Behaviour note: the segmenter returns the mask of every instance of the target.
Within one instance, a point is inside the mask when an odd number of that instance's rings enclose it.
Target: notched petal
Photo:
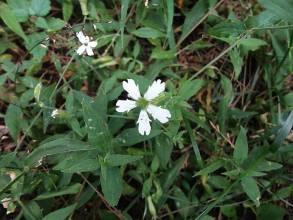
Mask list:
[[[116,104],[116,108],[117,106],[116,111],[119,112],[128,112],[136,107],[136,102],[131,100],[127,100],[129,99],[125,100],[118,100]]]
[[[144,96],[144,98],[150,101],[151,100],[152,100],[157,97],[163,92],[165,91],[165,82],[161,82],[161,80],[159,79],[155,81],[154,81],[151,86],[150,85],[146,92]]]
[[[138,130],[141,135],[149,135],[151,130],[150,121],[151,121],[146,111],[145,110],[141,110],[137,123],[138,125]]]
[[[153,105],[149,105],[147,108],[147,112],[151,114],[154,119],[160,121],[161,123],[165,123],[169,121],[171,117],[171,114],[169,110]]]
[[[133,99],[136,100],[137,100],[141,97],[138,85],[136,85],[135,81],[132,79],[128,79],[127,81],[123,81],[122,85],[123,85],[124,90],[128,92],[128,96]]]

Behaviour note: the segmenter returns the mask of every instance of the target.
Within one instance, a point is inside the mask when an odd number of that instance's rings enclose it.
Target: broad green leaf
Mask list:
[[[31,3],[29,11],[31,15],[40,16],[46,16],[49,12],[51,7],[51,3],[50,0],[32,0]]]
[[[73,5],[72,0],[65,0],[62,5],[63,19],[66,21],[68,21],[70,18],[73,12]]]
[[[19,134],[23,127],[23,123],[21,123],[23,120],[23,114],[21,110],[21,108],[14,104],[10,104],[5,115],[5,124],[7,127],[10,133],[11,137],[16,141]]]
[[[37,165],[38,161],[39,161],[45,157],[48,156],[73,152],[83,152],[87,151],[98,150],[84,142],[74,139],[72,139],[68,137],[61,137],[49,141],[42,144],[30,154],[29,155],[25,160],[25,161],[28,166],[32,166]]]
[[[292,14],[293,8],[293,1],[291,0],[258,0],[271,14],[275,15],[280,19],[282,19],[288,22],[293,22],[293,18]]]
[[[205,81],[201,79],[197,79],[190,81],[191,80],[186,80],[182,82],[181,83],[179,88],[178,95],[179,96],[184,100],[187,100],[196,95],[199,91],[205,85]]]
[[[120,172],[120,169],[117,167],[113,167],[102,165],[101,170],[101,181],[102,191],[107,201],[110,205],[115,206],[117,205],[123,190],[123,184]]]
[[[38,17],[36,21],[36,26],[40,28],[46,29],[49,32],[53,32],[62,29],[65,25],[66,23],[62,20],[61,19],[52,17],[52,18],[45,19],[41,17]]]
[[[60,196],[64,195],[73,194],[77,194],[79,191],[81,187],[81,184],[77,183],[76,184],[66,187],[57,191],[51,192],[47,192],[40,195],[35,198],[34,200],[42,200],[46,199]]]
[[[82,13],[83,16],[87,16],[89,14],[88,11],[88,7],[87,3],[88,5],[88,0],[79,0],[80,5]]]
[[[8,28],[9,28],[14,32],[25,40],[27,40],[26,36],[14,13],[12,11],[8,6],[8,5],[2,2],[0,2],[0,16],[5,24],[6,24]]]
[[[208,32],[209,34],[218,38],[234,38],[238,37],[246,31],[246,29],[243,23],[240,21],[232,20],[234,21],[228,20],[226,20],[214,26],[208,30]]]
[[[105,158],[105,162],[107,165],[114,166],[122,166],[136,161],[142,159],[142,156],[127,155],[115,154],[107,154]]]
[[[66,208],[62,208],[50,213],[43,218],[42,220],[64,220],[74,211],[77,204],[73,204],[73,205],[65,207]]]
[[[106,118],[104,118],[105,114],[99,114],[99,108],[97,104],[93,100],[84,98],[82,101],[82,110],[84,121],[86,125],[86,129],[88,136],[89,142],[94,146],[101,151],[105,151],[106,149],[110,149],[112,145],[112,137],[108,127],[108,125],[106,121]]]
[[[160,163],[163,168],[167,168],[166,167],[170,159],[173,148],[173,145],[167,136],[163,135],[159,135],[156,139],[155,146],[155,150],[156,154],[159,159]]]
[[[270,171],[282,168],[283,167],[282,164],[270,161],[264,160],[263,162],[259,163],[256,170],[259,171],[267,172]]]
[[[98,159],[86,158],[82,157],[78,157],[78,154],[76,157],[72,157],[72,159],[66,159],[62,161],[52,169],[57,170],[59,170],[64,173],[71,173],[88,172],[97,170],[100,166]]]
[[[235,73],[235,77],[237,80],[242,70],[243,63],[243,59],[240,54],[240,52],[238,48],[233,48],[235,49],[232,49],[229,53],[230,58],[234,68]]]
[[[254,202],[256,206],[259,206],[260,204],[260,193],[259,188],[255,179],[249,176],[247,176],[241,179],[241,184],[244,191],[250,199]]]
[[[266,220],[270,219],[275,220],[283,220],[286,213],[286,211],[285,209],[281,207],[270,203],[265,203],[267,204],[263,204],[258,208],[257,213],[257,219],[260,220]]]
[[[20,0],[22,1],[16,0],[7,0],[7,3],[8,5],[12,10],[16,17],[19,22],[23,22],[27,21],[29,14],[29,4],[28,0]]]
[[[144,27],[140,28],[132,32],[132,34],[134,34],[136,36],[143,38],[149,38],[153,39],[165,37],[165,34],[158,30],[153,28],[147,27]]]
[[[247,54],[248,51],[255,51],[259,49],[261,47],[266,45],[268,44],[264,41],[260,39],[253,38],[250,38],[246,39],[241,39],[239,42],[239,44]]]
[[[233,155],[233,157],[237,164],[240,164],[247,158],[248,154],[248,146],[246,134],[246,131],[242,126],[236,140],[235,147]]]
[[[45,44],[45,40],[47,37],[47,35],[43,32],[39,32],[41,33],[34,33],[30,35],[27,36],[27,41],[25,45],[26,49],[32,54],[35,59],[36,63],[36,67],[38,64],[40,65],[39,61],[40,62],[47,52],[48,48],[41,46],[41,43]]]
[[[146,136],[147,135],[143,135],[139,134],[137,128],[129,128],[131,129],[126,129],[121,132],[115,139],[115,142],[120,146],[131,146],[142,142],[152,138],[160,134],[161,132],[161,130],[152,129],[150,134]]]
[[[30,201],[29,203],[25,204],[25,208],[22,209],[23,213],[24,213],[25,219],[29,219],[29,220],[33,219],[37,220],[38,219],[42,219],[42,211],[39,205],[34,201]]]

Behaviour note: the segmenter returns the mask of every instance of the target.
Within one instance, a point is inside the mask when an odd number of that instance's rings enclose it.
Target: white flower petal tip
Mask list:
[[[78,55],[81,55],[86,51],[86,47],[83,45],[81,45],[76,51]]]
[[[127,81],[123,81],[122,85],[123,85],[124,90],[127,92],[129,97],[135,100],[137,100],[141,97],[138,85],[136,85],[135,81],[132,79],[128,79]]]
[[[83,44],[86,43],[86,37],[82,31],[80,31],[76,33],[76,35],[80,42],[81,43]]]
[[[60,113],[58,109],[56,109],[52,111],[51,116],[52,118],[56,118],[59,114]]]
[[[159,79],[155,81],[154,81],[151,86],[150,85],[146,92],[144,96],[144,98],[150,101],[151,100],[152,100],[157,97],[163,92],[165,91],[165,82],[161,82],[161,80]]]
[[[94,55],[93,51],[91,47],[87,46],[86,48],[86,52],[88,56],[93,56]]]
[[[146,111],[145,110],[141,110],[137,123],[138,125],[138,130],[141,135],[149,135],[151,131],[150,121],[151,121]]]
[[[147,108],[147,112],[151,114],[154,119],[160,121],[162,123],[166,123],[170,120],[171,116],[171,114],[169,110],[156,106],[152,105],[149,105]]]
[[[97,41],[92,41],[88,43],[89,46],[93,48],[97,46]]]
[[[131,100],[127,100],[129,99],[125,100],[118,100],[116,104],[117,108],[116,109],[117,112],[128,112],[136,107],[136,102]]]

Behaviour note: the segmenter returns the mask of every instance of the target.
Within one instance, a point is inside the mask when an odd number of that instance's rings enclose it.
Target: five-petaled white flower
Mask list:
[[[165,83],[160,80],[154,81],[151,86],[150,85],[143,97],[141,96],[139,88],[135,83],[134,79],[128,79],[127,81],[123,81],[122,85],[124,89],[128,94],[129,99],[123,100],[118,100],[116,104],[117,108],[116,109],[117,112],[128,112],[136,107],[140,107],[141,109],[137,123],[138,125],[138,130],[141,135],[149,135],[151,130],[150,124],[151,120],[148,115],[148,112],[152,117],[152,118],[161,122],[164,123],[168,122],[171,117],[170,111],[159,106],[154,105],[153,101],[163,92],[165,91]]]
[[[84,35],[82,31],[78,32],[77,31],[76,35],[82,45],[76,50],[77,54],[81,55],[85,53],[90,56],[94,55],[92,48],[95,48],[97,46],[97,42],[95,41],[90,41],[90,38],[88,36]]]

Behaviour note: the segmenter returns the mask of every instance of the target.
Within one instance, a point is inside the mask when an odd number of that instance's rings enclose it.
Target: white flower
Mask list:
[[[9,198],[5,198],[1,200],[2,205],[4,209],[7,209],[9,205],[11,199]]]
[[[12,182],[15,178],[16,179],[17,176],[15,172],[13,171],[10,171],[6,172],[7,176],[8,174],[11,180]]]
[[[56,118],[60,113],[58,109],[56,109],[52,111],[51,116],[52,118]]]
[[[133,100],[128,99],[124,100],[118,100],[116,104],[116,112],[128,112],[133,109],[137,107],[141,107],[141,109],[137,123],[138,125],[138,130],[141,135],[149,135],[151,130],[149,114],[151,115],[153,119],[157,120],[162,123],[168,122],[171,117],[170,111],[159,106],[154,105],[153,100],[158,97],[161,93],[165,91],[165,83],[160,80],[154,81],[151,86],[150,85],[143,97],[141,96],[138,85],[136,85],[134,80],[128,79],[127,81],[123,81],[122,85],[124,89],[128,93],[128,97]]]
[[[90,39],[89,37],[84,35],[82,31],[81,31],[77,33],[76,32],[76,37],[77,36],[79,40],[82,45],[78,48],[76,52],[80,55],[84,54],[86,51],[86,54],[90,56],[94,55],[92,48],[95,48],[97,46],[97,42],[95,41],[90,41]]]

